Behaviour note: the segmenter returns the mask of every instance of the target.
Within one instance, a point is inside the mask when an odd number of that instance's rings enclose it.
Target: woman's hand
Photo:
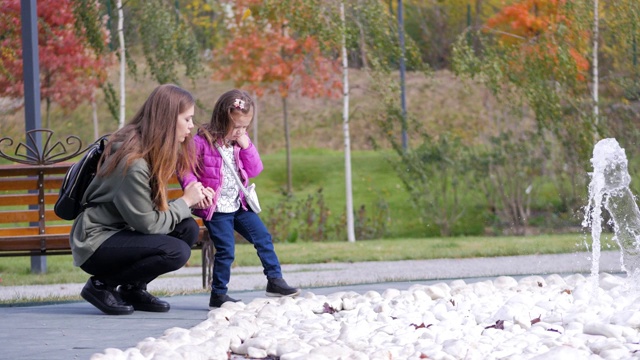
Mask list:
[[[215,191],[209,187],[205,187],[207,188],[204,188],[205,198],[194,205],[192,208],[197,209],[206,209],[212,206],[213,204],[213,200],[215,193]]]
[[[195,205],[202,202],[203,204],[206,203],[206,198],[210,203],[213,199],[213,196],[211,194],[213,190],[204,187],[201,182],[193,182],[188,185],[184,190],[184,194],[181,198],[186,202],[189,207],[193,207]]]

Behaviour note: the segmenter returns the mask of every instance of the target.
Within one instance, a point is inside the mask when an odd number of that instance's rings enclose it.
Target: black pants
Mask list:
[[[109,286],[128,284],[143,286],[162,274],[179,269],[189,260],[191,253],[191,248],[198,239],[199,227],[193,218],[187,218],[177,225],[174,231],[169,234],[145,234],[134,231],[123,230],[108,238],[85,263],[80,266],[83,270]]]

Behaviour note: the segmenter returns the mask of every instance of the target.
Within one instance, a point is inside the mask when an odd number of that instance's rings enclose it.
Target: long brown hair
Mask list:
[[[182,175],[195,168],[195,156],[192,139],[189,135],[182,144],[176,140],[177,117],[195,104],[195,99],[191,93],[173,84],[165,84],[157,87],[149,96],[137,113],[129,123],[111,135],[105,149],[105,154],[101,160],[105,164],[98,169],[98,176],[107,176],[113,172],[121,161],[126,161],[123,171],[124,173],[134,160],[141,158],[145,159],[148,164],[150,172],[150,184],[154,203],[160,212],[168,209],[167,190],[167,185],[174,175]],[[115,143],[120,143],[119,147],[114,147]]]
[[[254,103],[252,98],[246,91],[238,89],[233,89],[222,94],[215,103],[210,122],[201,126],[198,132],[205,137],[211,145],[215,142],[220,142],[233,127],[233,118],[230,116],[234,113],[248,114],[254,107]]]

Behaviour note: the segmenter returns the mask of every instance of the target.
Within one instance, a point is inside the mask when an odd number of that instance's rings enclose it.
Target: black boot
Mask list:
[[[122,298],[128,303],[132,305],[135,310],[153,312],[168,312],[170,309],[170,305],[168,302],[161,300],[148,292],[146,289],[146,284],[141,285],[124,285],[119,287],[118,290]]]
[[[280,297],[287,296],[292,297],[296,296],[300,293],[300,289],[289,286],[284,279],[280,278],[273,278],[268,280],[266,291],[266,295],[273,297]]]
[[[87,301],[103,312],[109,315],[128,315],[134,313],[134,307],[123,300],[115,288],[107,285],[99,280],[92,277],[86,283],[81,292],[81,296]]]
[[[217,308],[221,307],[225,302],[239,302],[240,300],[232,298],[226,294],[219,294],[211,293],[209,305],[210,309]]]

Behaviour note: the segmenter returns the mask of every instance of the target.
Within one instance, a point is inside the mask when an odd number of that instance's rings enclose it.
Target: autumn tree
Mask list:
[[[66,109],[72,109],[89,99],[93,99],[94,90],[106,80],[106,69],[111,62],[111,58],[100,53],[89,41],[84,28],[76,26],[73,0],[63,0],[55,2],[39,2],[37,7],[38,25],[38,40],[40,71],[41,97],[46,103],[46,127],[50,127],[49,117],[51,105],[55,103]],[[20,98],[24,96],[24,79],[23,81],[20,5],[20,0],[0,0],[0,31],[3,35],[0,39],[0,95],[13,98]],[[106,42],[107,34],[103,26],[96,26],[94,44]],[[94,19],[94,24],[99,24],[98,19]]]
[[[481,41],[481,48],[476,52],[465,33],[460,36],[454,49],[454,68],[458,75],[471,77],[481,82],[509,109],[515,122],[530,110],[536,121],[538,134],[546,135],[544,139],[533,137],[521,138],[524,133],[508,136],[523,146],[538,145],[531,147],[531,154],[538,154],[537,149],[544,148],[559,149],[541,158],[548,160],[549,172],[555,177],[557,188],[563,203],[561,208],[570,211],[579,206],[581,185],[580,177],[586,167],[594,137],[598,130],[591,109],[593,104],[589,87],[589,62],[591,30],[586,8],[573,2],[558,0],[523,0],[504,7],[487,21],[483,29],[472,35]],[[518,193],[523,194],[530,192],[532,183],[522,182]],[[522,167],[538,166],[538,162],[528,162],[523,159]],[[526,199],[526,196],[515,195],[508,200]],[[521,214],[520,219],[525,220],[527,215]],[[518,177],[510,177],[514,182]]]
[[[562,116],[563,105],[571,107],[571,103],[562,102],[563,95],[579,94],[584,91],[588,74],[589,63],[587,59],[589,32],[580,22],[576,21],[576,9],[565,1],[545,0],[524,0],[503,8],[486,23],[486,28],[478,34],[484,43],[480,53],[474,52],[469,45],[466,36],[460,36],[455,48],[456,60],[456,72],[476,76],[487,84],[491,90],[502,95],[509,94],[510,85],[522,90],[517,96],[523,96],[534,109],[537,118],[542,128],[561,130],[553,124]],[[548,91],[550,86],[555,84],[554,91]]]
[[[231,80],[239,87],[245,87],[260,96],[267,92],[276,93],[281,97],[282,105],[287,167],[287,180],[286,193],[293,194],[291,154],[291,145],[287,106],[289,97],[293,92],[297,92],[302,96],[312,98],[323,96],[337,96],[341,90],[339,78],[338,64],[335,58],[328,57],[323,52],[319,38],[309,33],[296,32],[297,28],[291,26],[291,18],[294,13],[302,17],[315,16],[304,8],[305,2],[288,2],[291,7],[283,8],[282,3],[252,0],[240,0],[229,6],[231,14],[226,18],[228,38],[219,56],[214,63],[215,79],[222,80]],[[298,17],[295,21],[303,20]]]

